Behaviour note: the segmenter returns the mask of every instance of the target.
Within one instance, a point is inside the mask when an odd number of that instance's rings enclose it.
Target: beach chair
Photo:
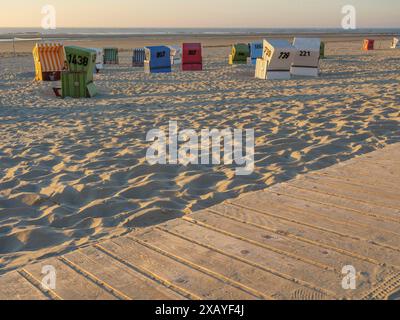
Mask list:
[[[297,50],[293,58],[293,62],[290,71],[292,75],[299,76],[303,76],[318,77],[319,73],[320,50],[321,46],[321,40],[318,38],[294,38],[293,45]]]
[[[266,80],[267,68],[267,60],[262,58],[257,58],[256,63],[255,76],[256,77],[254,78]]]
[[[285,40],[263,40],[263,54],[262,58],[257,58],[256,66],[255,77],[261,79],[275,80],[278,79],[284,80],[285,79],[290,79],[290,69],[292,65],[294,56],[297,51],[295,47]]]
[[[133,50],[132,63],[132,67],[144,67],[145,55],[145,49],[143,48],[137,48]]]
[[[182,48],[179,46],[169,46],[170,49],[171,65],[181,65],[182,63]]]
[[[145,54],[144,69],[146,73],[166,73],[171,72],[171,65],[170,48],[166,46],[150,46],[145,48]]]
[[[77,98],[89,98],[94,96],[97,94],[97,90],[93,82],[88,80],[87,73],[85,72],[79,72],[63,71],[61,74],[61,80],[62,84],[61,91],[61,97],[64,98],[68,97]]]
[[[400,39],[395,37],[396,38],[393,38],[391,46],[392,49],[395,49],[400,48]]]
[[[232,46],[231,53],[229,56],[229,63],[230,65],[237,64],[247,64],[247,60],[250,56],[250,54],[249,45],[247,44],[239,43],[241,44],[236,44]]]
[[[119,64],[119,53],[118,48],[104,48],[104,64]]]
[[[97,91],[93,81],[93,74],[96,67],[96,51],[91,49],[84,48],[73,46],[67,46],[65,49],[66,59],[68,70],[61,73],[61,95],[64,99],[66,97],[81,98],[92,97],[96,95]]]
[[[61,76],[61,72],[64,68],[65,58],[64,46],[60,43],[37,43],[34,48],[32,52],[35,66],[35,79],[38,81],[59,81]]]
[[[96,52],[96,61],[95,65],[94,72],[99,73],[104,67],[103,62],[104,64],[104,50],[101,48],[90,48],[88,49],[92,50]]]
[[[365,39],[363,43],[363,50],[365,51],[374,50],[374,42],[376,41],[369,39]]]
[[[258,58],[262,58],[263,50],[263,42],[261,41],[257,42],[252,42],[250,45],[250,53],[251,63],[252,65],[256,65],[256,62]]]
[[[321,41],[320,50],[320,59],[325,59],[325,46],[326,46],[324,42]]]
[[[182,70],[185,71],[202,71],[203,69],[202,47],[200,43],[184,43],[182,47]]]

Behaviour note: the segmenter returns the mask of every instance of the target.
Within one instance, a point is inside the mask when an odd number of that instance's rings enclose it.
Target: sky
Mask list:
[[[400,27],[400,0],[394,0],[149,0],[17,0],[7,1],[3,0],[0,9],[0,27],[29,27],[40,28],[43,16],[40,11],[44,5],[50,4],[56,8],[56,14],[57,27],[80,28],[96,27],[117,28],[185,28],[231,28],[235,27],[244,28],[327,27],[340,28],[343,15],[341,10],[344,5],[352,5],[356,8],[358,28],[379,27]]]

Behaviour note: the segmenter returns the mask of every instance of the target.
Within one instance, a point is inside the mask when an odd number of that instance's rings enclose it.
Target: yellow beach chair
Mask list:
[[[35,45],[33,51],[33,55],[35,66],[35,72],[36,74],[35,79],[38,81],[56,81],[60,80],[61,72],[65,66],[65,55],[64,46],[59,43],[39,43]]]

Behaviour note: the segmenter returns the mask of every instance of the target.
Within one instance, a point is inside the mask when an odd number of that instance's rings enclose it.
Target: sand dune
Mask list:
[[[322,61],[322,76],[317,79],[296,79],[288,81],[263,81],[255,79],[252,66],[227,66],[228,48],[205,48],[205,72],[147,75],[128,66],[129,53],[124,51],[121,66],[108,67],[95,78],[100,94],[92,99],[56,99],[51,92],[51,85],[33,82],[33,64],[29,55],[0,58],[0,273],[55,253],[61,253],[97,240],[123,234],[133,229],[159,223],[223,201],[249,191],[259,190],[309,171],[320,169],[350,158],[400,141],[400,96],[398,87],[400,78],[400,50],[379,50],[369,53],[360,52],[360,42],[335,42],[328,45],[328,59]],[[256,139],[255,170],[251,176],[235,176],[231,166],[201,166],[149,165],[146,161],[146,133],[153,128],[166,129],[170,120],[176,120],[181,128],[203,129],[208,128],[250,128],[255,130]]]

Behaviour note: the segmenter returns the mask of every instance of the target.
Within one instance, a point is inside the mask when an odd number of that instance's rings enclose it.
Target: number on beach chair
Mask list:
[[[258,58],[256,64],[256,68],[255,77],[263,80],[268,79],[272,80],[275,79],[290,79],[290,69],[292,62],[294,54],[296,51],[294,47],[286,40],[264,40],[263,45],[263,54],[262,58]]]
[[[321,47],[321,40],[317,38],[295,38],[293,42],[293,46],[297,49],[296,53],[293,59],[293,63],[291,67],[291,74],[297,76],[308,76],[317,77],[319,74],[319,67]]]

